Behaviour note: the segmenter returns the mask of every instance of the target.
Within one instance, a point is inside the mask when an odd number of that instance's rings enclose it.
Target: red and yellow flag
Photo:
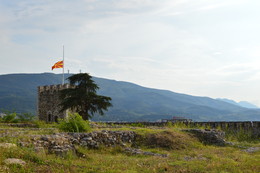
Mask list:
[[[56,63],[52,66],[52,70],[55,68],[63,68],[63,64],[64,66],[63,61],[60,61]]]

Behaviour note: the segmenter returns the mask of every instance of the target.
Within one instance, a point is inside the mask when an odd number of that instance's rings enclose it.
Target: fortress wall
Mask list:
[[[220,122],[181,122],[182,123],[190,127],[194,127],[195,128],[199,126],[200,127],[202,126],[206,128],[212,128],[217,129],[219,128],[225,130],[232,130],[236,131],[241,130],[249,131],[253,132],[254,135],[260,136],[260,121],[248,121],[228,122],[224,122],[218,121]],[[167,124],[167,122],[107,122],[107,124],[123,125],[140,124],[146,126],[166,126]],[[177,123],[181,123],[179,122],[177,122]],[[174,122],[173,123],[174,125]]]
[[[63,89],[69,88],[70,86],[69,84],[66,84],[62,85],[57,85],[43,86],[39,86],[38,89],[38,113],[39,119],[48,122],[54,122],[58,120],[60,118],[65,118],[67,115],[67,111],[60,112],[61,108],[59,105],[61,102],[59,98],[59,91]]]

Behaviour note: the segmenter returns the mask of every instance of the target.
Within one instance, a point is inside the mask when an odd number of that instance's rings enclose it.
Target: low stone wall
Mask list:
[[[93,149],[97,149],[101,146],[105,146],[107,147],[119,145],[119,146],[123,146],[127,145],[124,143],[130,143],[134,142],[136,137],[136,133],[132,131],[112,131],[102,130],[104,131],[99,131],[88,133],[59,133],[51,135],[33,135],[29,136],[29,140],[25,141],[20,141],[20,145],[24,147],[30,147],[32,144],[36,150],[36,151],[40,151],[44,149],[46,150],[47,149],[49,153],[54,153],[58,155],[63,155],[61,154],[65,153],[70,150],[75,150],[75,145],[83,146],[84,147]]]
[[[103,131],[98,131],[90,133],[68,133],[68,136],[69,134],[73,144],[76,144],[90,148],[97,148],[101,145],[108,146],[106,147],[118,145],[124,146],[126,142],[127,143],[131,143],[135,140],[136,134],[135,132],[131,131],[113,131],[101,130]]]
[[[200,129],[187,129],[183,130],[183,131],[191,133],[195,135],[202,143],[207,144],[219,146],[224,146],[231,143],[229,143],[224,140],[225,136],[225,132],[217,130]]]
[[[132,131],[113,131],[103,130],[101,131],[96,131],[89,133],[58,133],[51,135],[31,135],[24,139],[19,142],[20,146],[25,147],[34,147],[36,152],[46,151],[49,153],[54,153],[61,156],[65,154],[69,151],[73,151],[77,154],[76,146],[80,146],[91,149],[97,149],[101,146],[109,147],[114,146],[120,146],[126,149],[126,151],[135,154],[142,153],[146,155],[152,155],[156,156],[158,155],[144,152],[139,152],[139,150],[133,149],[128,149],[133,145],[131,144],[136,144],[136,141],[138,134]],[[188,129],[187,132],[195,134],[203,143],[208,144],[222,146],[226,144],[224,140],[224,133],[220,131],[210,130],[205,131],[200,129]],[[166,156],[161,155],[162,158]]]

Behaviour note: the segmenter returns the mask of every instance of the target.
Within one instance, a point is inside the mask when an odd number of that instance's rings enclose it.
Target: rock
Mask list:
[[[183,159],[186,161],[199,160],[209,160],[201,155],[198,156],[193,157],[189,156],[185,156]]]
[[[194,159],[194,158],[189,156],[185,156],[182,158],[186,161],[189,161]]]
[[[28,142],[24,142],[20,141],[19,144],[19,146],[24,147],[28,147],[30,144]]]
[[[4,162],[4,163],[8,165],[14,164],[18,165],[23,166],[27,163],[26,162],[20,159],[14,158],[7,158],[9,159],[5,159]]]
[[[125,142],[126,143],[132,143],[132,141],[135,141],[136,135],[136,133],[132,131],[111,131],[105,130],[101,131],[96,131],[89,133],[56,133],[53,135],[31,135],[30,140],[23,141],[23,139],[19,142],[21,146],[28,147],[29,147],[32,143],[37,153],[38,152],[42,152],[40,151],[44,149],[44,150],[49,152],[50,153],[55,153],[62,156],[64,151],[65,154],[68,150],[75,150],[74,144],[75,145],[79,145],[88,148],[98,149],[101,146],[107,146],[107,147],[119,145],[117,146],[126,146]]]
[[[45,153],[45,151],[44,147],[35,147],[34,149],[36,153]]]
[[[0,147],[4,148],[8,148],[17,147],[17,145],[12,143],[0,143]]]
[[[49,141],[48,137],[44,136],[43,137],[42,135],[41,140],[45,141]]]
[[[140,149],[130,148],[125,148],[124,152],[125,151],[127,153],[134,155],[148,155],[153,156],[164,157],[168,157],[168,155],[166,154],[161,154],[150,152],[145,152]]]
[[[260,147],[252,147],[248,148],[244,150],[241,150],[249,153],[252,153],[256,152],[260,150]]]
[[[124,143],[119,144],[123,147],[124,147],[128,146]]]
[[[186,129],[182,131],[188,132],[193,134],[202,142],[206,144],[214,145],[219,146],[224,146],[228,144],[224,139],[225,135],[225,132],[213,129],[214,130],[206,129]]]
[[[86,137],[81,140],[88,141],[92,141],[92,137]]]

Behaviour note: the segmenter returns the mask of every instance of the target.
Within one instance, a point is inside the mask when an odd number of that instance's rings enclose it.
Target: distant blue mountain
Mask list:
[[[237,103],[239,104],[239,105],[243,107],[248,108],[259,109],[259,107],[249,102],[245,101],[241,101]]]
[[[260,109],[248,109],[222,100],[218,100],[207,97],[200,97],[177,93],[171,91],[148,88],[137,85],[132,83],[93,77],[94,81],[99,85],[100,89],[98,93],[112,98],[113,107],[106,112],[106,116],[95,116],[92,120],[111,121],[155,121],[161,119],[172,118],[172,116],[183,116],[194,120],[203,121],[229,121],[260,120]],[[36,112],[37,94],[37,86],[48,85],[61,84],[62,74],[44,73],[41,74],[16,74],[0,75],[0,110],[3,109],[14,110],[18,112]],[[70,74],[66,74],[66,79]]]
[[[228,99],[224,98],[220,98],[216,99],[219,100],[229,103],[239,106],[246,108],[253,109],[258,109],[260,108],[255,105],[249,102],[245,101],[236,102],[233,100]]]

